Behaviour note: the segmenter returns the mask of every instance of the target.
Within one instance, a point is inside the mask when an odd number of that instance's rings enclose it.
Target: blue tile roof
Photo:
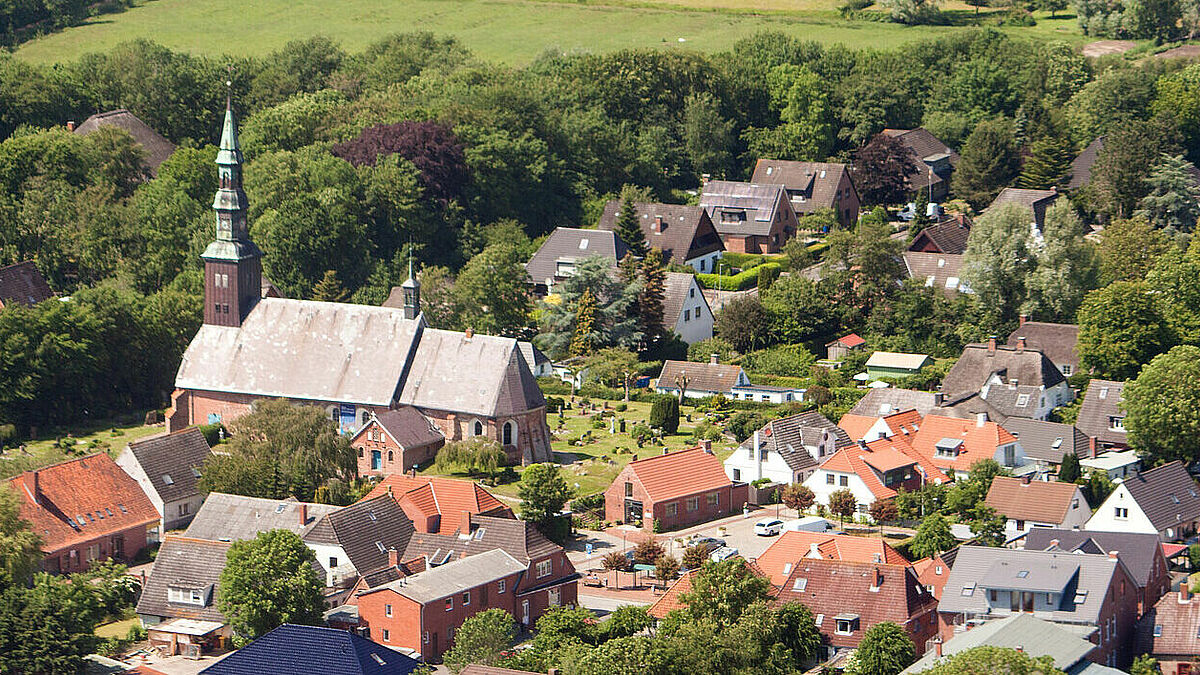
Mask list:
[[[420,665],[418,661],[349,632],[330,628],[284,624],[202,671],[200,675],[309,675],[314,672],[326,675],[407,675]]]

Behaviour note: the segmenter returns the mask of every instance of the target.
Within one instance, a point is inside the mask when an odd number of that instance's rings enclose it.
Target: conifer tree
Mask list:
[[[626,244],[631,254],[638,257],[644,257],[647,252],[647,241],[639,223],[632,191],[627,189],[623,191],[615,232],[620,239]]]
[[[316,301],[331,302],[344,302],[348,299],[349,294],[339,280],[334,270],[327,270],[320,281],[314,286],[312,294],[312,299]]]
[[[664,304],[666,273],[663,267],[662,250],[653,247],[647,254],[641,265],[642,288],[638,300],[638,312],[643,334],[643,348],[650,349],[663,337]]]
[[[1154,167],[1145,182],[1150,191],[1141,201],[1140,208],[1134,215],[1144,217],[1154,226],[1163,229],[1169,228],[1182,232],[1192,232],[1200,215],[1200,190],[1196,186],[1192,173],[1196,168],[1181,156],[1163,155]]]
[[[570,345],[569,352],[572,356],[585,356],[590,354],[593,350],[594,343],[595,315],[596,308],[595,299],[590,289],[585,289],[577,304],[575,325],[573,337]]]
[[[1072,147],[1065,138],[1050,137],[1034,142],[1031,147],[1031,154],[1027,160],[1017,181],[1017,187],[1028,189],[1048,189],[1052,187],[1062,187],[1065,183],[1071,168],[1072,156]]]

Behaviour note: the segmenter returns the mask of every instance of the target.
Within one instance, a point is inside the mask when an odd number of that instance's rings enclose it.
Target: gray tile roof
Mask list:
[[[262,532],[274,529],[286,529],[303,537],[323,516],[341,508],[337,506],[312,503],[307,504],[307,519],[302,523],[300,517],[300,502],[294,498],[275,500],[213,492],[209,494],[186,531],[185,537],[215,541],[226,540],[234,541],[252,539]]]
[[[843,163],[789,161],[786,160],[758,159],[750,182],[758,184],[772,184],[785,186],[790,195],[797,194],[805,196],[803,202],[792,201],[792,206],[797,212],[807,214],[822,208],[834,208],[839,202],[837,197],[838,187],[843,177],[848,175],[848,166]]]
[[[175,146],[155,130],[127,110],[119,109],[92,115],[74,129],[75,134],[86,135],[104,127],[114,127],[122,129],[131,135],[147,153],[146,162],[152,176],[157,174],[159,166],[174,153]]]
[[[921,281],[928,287],[933,288],[946,295],[952,296],[960,292],[962,285],[961,276],[964,256],[960,254],[950,254],[904,251],[903,258],[909,277]]]
[[[133,442],[128,447],[140,466],[146,473],[155,491],[164,502],[170,502],[199,494],[199,477],[204,463],[212,453],[204,436],[196,426],[180,431]]]
[[[407,320],[398,309],[351,304],[264,298],[252,310],[240,328],[203,324],[186,350],[176,378],[177,388],[387,406],[391,403],[422,329],[423,319]],[[312,364],[323,364],[328,367],[314,368]]]
[[[454,535],[443,535],[418,532],[414,534],[404,554],[403,559],[411,559],[423,556],[434,557],[452,553],[451,558],[463,556],[474,556],[493,549],[502,550],[527,566],[531,560],[542,558],[562,549],[548,539],[531,523],[518,519],[471,514],[472,529],[470,538]]]
[[[966,222],[962,222],[957,219],[948,219],[942,222],[929,226],[921,230],[914,239],[908,250],[916,252],[925,251],[923,247],[927,244],[936,248],[939,253],[956,255],[965,253],[970,232],[970,227]]]
[[[203,325],[185,352],[176,380],[177,388],[385,406],[396,402],[424,408],[492,416],[520,413],[544,405],[544,399],[514,339],[425,328],[423,317],[408,321],[399,309],[351,304],[265,298],[257,303],[241,327]],[[315,362],[335,367],[312,368]]]
[[[364,500],[324,515],[320,523],[312,528],[304,537],[305,543],[335,544],[341,546],[355,569],[362,573],[379,569],[387,566],[389,549],[394,548],[399,552],[405,551],[415,531],[413,523],[391,495],[384,495],[376,498]]]
[[[695,276],[689,273],[675,272],[666,272],[663,302],[663,325],[669,331],[674,329],[686,305],[689,309],[693,308],[698,304],[702,304],[707,307],[708,303],[704,296],[703,291],[695,281]],[[689,292],[694,288],[695,296],[689,298]]]
[[[995,410],[1005,417],[1027,417],[1032,418],[1037,412],[1043,392],[1041,388],[1037,386],[1021,384],[1015,386],[1010,385],[990,385],[980,392],[980,396],[986,400]]]
[[[635,203],[634,207],[638,220],[649,247],[661,249],[665,261],[683,264],[688,260],[710,253],[724,250],[724,246],[707,213],[701,207],[695,206],[653,203]],[[621,202],[612,199],[606,204],[598,225],[600,230],[615,231]],[[661,228],[655,232],[656,224],[661,217]]]
[[[767,236],[771,233],[779,209],[790,208],[785,189],[780,185],[764,185],[742,182],[717,180],[709,182],[703,186],[700,198],[700,205],[708,214],[718,232],[722,234]],[[742,214],[742,220],[733,220],[721,214]]]
[[[657,387],[664,389],[678,389],[676,377],[685,374],[689,378],[686,387],[690,391],[713,392],[729,392],[734,385],[738,384],[739,377],[743,372],[741,366],[703,362],[680,361],[666,360],[659,375]]]
[[[373,416],[387,433],[403,448],[409,449],[445,441],[445,437],[436,425],[414,408],[409,406],[402,406],[397,408],[382,412]]]
[[[451,561],[411,576],[402,578],[371,590],[367,593],[390,589],[407,598],[423,604],[433,602],[455,594],[526,570],[527,566],[499,548]]]
[[[1076,420],[1076,426],[1088,436],[1104,442],[1125,446],[1127,442],[1126,431],[1111,428],[1110,418],[1124,418],[1125,414],[1120,404],[1124,386],[1124,382],[1091,379],[1088,386]]]
[[[976,419],[979,413],[985,414],[987,420],[1001,424],[1007,420],[1007,416],[986,400],[977,392],[959,394],[945,399],[942,404],[933,408],[931,414],[959,419]]]
[[[817,411],[810,411],[769,421],[759,431],[760,450],[764,448],[771,452],[778,452],[793,471],[802,471],[816,467],[818,463],[806,448],[818,446],[825,432],[832,432],[835,438],[834,451],[854,445],[853,441],[848,434]],[[753,448],[754,436],[752,435],[739,446],[740,451]]]
[[[871,389],[850,409],[849,414],[874,417],[887,415],[908,410],[916,410],[922,417],[930,413],[937,405],[937,394],[913,390],[888,387],[890,388]]]
[[[1025,338],[1027,348],[1040,350],[1055,364],[1070,364],[1074,372],[1078,370],[1079,360],[1076,350],[1079,329],[1077,325],[1028,321],[1016,328],[1008,337],[1007,346],[1016,347],[1020,336]]]
[[[1020,648],[1031,657],[1049,656],[1057,669],[1065,670],[1077,664],[1096,648],[1078,628],[1051,623],[1027,614],[1016,614],[1011,616],[987,622],[964,633],[958,633],[942,646],[942,658],[938,658],[933,650],[927,651],[924,657],[902,671],[902,675],[910,675],[928,670],[956,653],[983,646],[1010,648]],[[1090,633],[1093,629],[1087,626],[1086,631]]]
[[[426,409],[444,410],[498,417],[521,413],[544,406],[545,399],[515,339],[476,334],[468,337],[465,333],[426,328],[422,332],[397,402]]]
[[[1120,562],[1107,556],[970,546],[963,546],[959,550],[939,604],[939,612],[985,615],[988,611],[986,588],[988,583],[1005,588],[1017,588],[1016,572],[1028,570],[1033,581],[1027,582],[1030,587],[1044,588],[1058,587],[1065,590],[1059,608],[1047,613],[1050,621],[1098,624],[1101,606]],[[1074,603],[1075,598],[1083,599],[1081,603]],[[997,565],[1002,562],[1008,564],[1002,568]]]
[[[1043,227],[1046,210],[1057,201],[1058,193],[1053,190],[1041,190],[1010,188],[1005,187],[985,210],[1008,204],[1013,204],[1026,209],[1030,212],[1032,222],[1036,224],[1039,230]]]
[[[1160,532],[1179,523],[1200,520],[1200,489],[1179,460],[1166,464],[1128,478],[1122,483],[1156,529]]]
[[[1088,437],[1072,425],[1015,417],[1006,418],[1000,425],[1017,438],[1027,457],[1033,460],[1039,460],[1055,464],[1060,464],[1064,455],[1070,453],[1082,458],[1087,456],[1090,451]]]
[[[9,304],[34,304],[53,297],[53,293],[42,275],[31,260],[11,265],[0,267],[0,305]]]
[[[612,261],[613,266],[629,252],[626,246],[612,231],[557,227],[547,238],[525,266],[531,280],[536,284],[544,284],[549,279],[563,279],[558,273],[558,261],[575,263],[592,256],[599,256]]]
[[[526,341],[518,341],[518,346],[526,363],[532,369],[536,369],[537,366],[550,363],[550,359],[540,350],[530,342]]]
[[[1104,144],[1104,135],[1093,140],[1072,162],[1071,169],[1071,177],[1066,189],[1073,191],[1080,189],[1090,182],[1092,169]]]
[[[882,133],[900,140],[911,150],[917,162],[917,169],[906,177],[906,182],[910,190],[920,189],[945,182],[946,178],[934,173],[930,172],[924,162],[926,158],[934,158],[941,155],[946,155],[952,166],[957,163],[960,155],[923,127],[909,130],[897,129],[885,129]]]
[[[1135,582],[1144,589],[1149,583],[1157,560],[1162,558],[1161,541],[1156,534],[1119,532],[1067,530],[1066,529],[1034,528],[1026,535],[1025,546],[1026,550],[1047,550],[1051,548],[1051,542],[1058,541],[1057,550],[1072,552],[1078,550],[1104,552],[1116,551]]]
[[[993,374],[998,374],[1005,383],[1015,380],[1022,385],[1043,386],[1048,388],[1062,382],[1065,378],[1054,364],[1039,351],[1031,349],[1019,350],[1001,345],[996,346],[994,353],[989,353],[988,344],[967,344],[959,358],[944,379],[941,389],[949,396],[979,391],[986,384]]]
[[[225,622],[225,618],[216,608],[215,590],[226,563],[226,557],[231,543],[218,541],[196,539],[167,534],[161,545],[137,604],[136,611],[140,615]],[[172,586],[189,589],[199,589],[206,593],[206,605],[202,606],[168,602],[168,588]]]

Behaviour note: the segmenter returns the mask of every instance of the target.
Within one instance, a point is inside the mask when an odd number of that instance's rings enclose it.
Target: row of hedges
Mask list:
[[[760,270],[765,270],[773,278],[778,275],[782,265],[774,262],[768,262],[745,270],[737,275],[729,276],[714,274],[697,274],[696,276],[699,282],[704,288],[728,291],[740,291],[756,286],[759,281]]]

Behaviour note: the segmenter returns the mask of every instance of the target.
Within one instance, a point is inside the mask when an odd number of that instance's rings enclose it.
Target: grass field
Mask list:
[[[89,427],[81,427],[66,431],[57,431],[43,435],[43,440],[25,442],[25,452],[10,447],[5,455],[0,455],[0,478],[11,476],[24,471],[56,463],[74,457],[103,451],[115,458],[129,442],[154,434],[166,432],[163,425],[147,426],[130,419],[108,421]],[[57,443],[57,437],[71,433],[71,438],[64,442],[73,444],[77,454],[69,455]]]
[[[556,414],[549,414],[547,421],[553,433],[552,448],[558,461],[563,464],[564,477],[580,496],[601,492],[608,487],[623,467],[634,458],[644,458],[660,454],[664,446],[673,451],[695,446],[690,436],[694,426],[682,418],[679,433],[665,438],[663,444],[648,443],[640,450],[628,433],[637,422],[644,422],[649,416],[650,403],[631,402],[627,411],[616,415],[626,420],[627,433],[610,434],[608,430],[593,429],[589,415],[578,415],[578,409],[565,411],[561,425]],[[513,482],[488,488],[498,495],[517,498],[518,483]],[[594,441],[581,446],[568,445],[567,439],[579,436],[590,430]],[[723,448],[730,443],[714,443],[714,450],[723,461],[732,451]],[[431,465],[420,473],[436,475]],[[697,422],[701,420],[701,415],[693,412],[692,417]],[[686,407],[682,414],[687,415],[690,410]],[[618,452],[619,448],[634,452]]]
[[[147,0],[123,13],[98,16],[83,25],[25,43],[16,53],[29,61],[47,63],[73,59],[86,52],[106,51],[119,42],[139,38],[152,39],[174,49],[203,54],[265,55],[293,39],[325,34],[353,52],[389,33],[423,30],[455,36],[482,58],[516,65],[525,64],[547,49],[601,52],[623,48],[683,48],[717,52],[758,31],[775,30],[806,39],[858,47],[884,48],[943,35],[964,28],[947,26],[908,27],[889,23],[845,21],[836,16],[837,0],[616,0],[570,3],[530,0]],[[1037,27],[1010,30],[1035,36],[1083,42],[1073,19],[1040,20]],[[966,6],[957,0],[946,7],[964,16]]]

